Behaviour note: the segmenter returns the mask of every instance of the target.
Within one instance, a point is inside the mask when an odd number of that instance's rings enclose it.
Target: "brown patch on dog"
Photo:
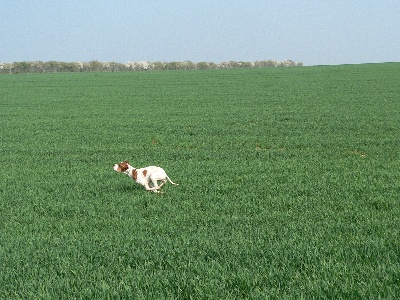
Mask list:
[[[144,177],[146,177],[147,171],[148,170],[143,170],[142,174],[143,174]]]
[[[132,171],[132,178],[135,180],[137,180],[137,171],[138,170],[134,169]]]
[[[129,167],[128,168],[128,163],[124,162],[121,162],[118,166],[118,172],[123,172],[127,171]]]

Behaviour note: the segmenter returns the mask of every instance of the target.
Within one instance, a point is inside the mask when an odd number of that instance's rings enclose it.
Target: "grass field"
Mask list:
[[[265,69],[115,73],[32,74],[0,76],[0,157],[2,169],[0,175],[0,299],[330,299],[400,299],[400,279],[400,64],[382,64]],[[136,167],[160,165],[179,186],[165,185],[163,194],[148,193],[125,176],[114,172],[111,165],[127,159]]]

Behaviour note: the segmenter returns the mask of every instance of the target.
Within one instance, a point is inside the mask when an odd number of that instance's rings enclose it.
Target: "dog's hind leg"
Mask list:
[[[158,188],[158,186],[156,187],[150,187],[149,184],[145,184],[144,186],[146,191],[152,191],[158,193],[159,186]]]
[[[162,179],[161,181],[161,185],[160,183],[159,188],[160,188],[168,181],[166,179]]]

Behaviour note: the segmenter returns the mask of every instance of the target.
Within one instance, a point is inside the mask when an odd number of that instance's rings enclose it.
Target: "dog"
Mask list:
[[[128,161],[125,161],[118,164],[114,164],[113,168],[116,172],[120,173],[124,173],[131,177],[137,183],[143,186],[146,191],[152,191],[158,194],[160,189],[167,181],[174,185],[178,185],[171,180],[167,175],[165,171],[160,167],[154,166],[150,166],[143,168],[135,169],[137,168],[132,167]],[[158,184],[158,181],[161,181],[161,184]]]

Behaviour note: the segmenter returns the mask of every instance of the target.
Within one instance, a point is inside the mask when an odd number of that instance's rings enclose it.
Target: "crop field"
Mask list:
[[[400,299],[400,63],[232,70],[0,75],[0,299]],[[177,185],[165,184],[161,194],[147,192],[125,175],[114,172],[113,164],[128,159],[134,167],[160,165]]]

